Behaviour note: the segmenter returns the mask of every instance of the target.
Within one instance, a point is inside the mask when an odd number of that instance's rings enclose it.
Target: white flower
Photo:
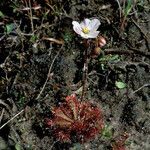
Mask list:
[[[96,38],[98,36],[99,32],[98,30],[97,32],[97,30],[100,25],[100,21],[97,19],[91,19],[93,20],[88,19],[84,19],[84,21],[80,23],[79,23],[76,21],[74,21],[72,22],[73,26],[73,30],[82,37],[86,39],[91,38]]]

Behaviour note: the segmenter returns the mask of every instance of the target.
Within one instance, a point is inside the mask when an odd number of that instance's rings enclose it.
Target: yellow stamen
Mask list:
[[[86,27],[85,27],[82,29],[83,33],[87,34],[91,31]]]

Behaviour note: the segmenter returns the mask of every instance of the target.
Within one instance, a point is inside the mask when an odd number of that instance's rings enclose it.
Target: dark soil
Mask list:
[[[128,133],[128,138],[124,144],[127,150],[150,150],[150,39],[150,0],[140,1],[133,1],[127,14],[127,6],[128,1],[118,0],[114,0],[110,1],[106,0],[43,0],[1,0],[0,5],[0,91],[0,150],[64,150],[112,150],[112,141],[125,133]],[[51,132],[47,127],[44,120],[51,116],[51,107],[56,106],[63,101],[65,97],[75,92],[80,100],[82,89],[82,72],[84,60],[84,54],[83,39],[73,32],[72,24],[72,20],[81,21],[85,18],[98,18],[101,22],[99,29],[101,36],[106,38],[107,44],[103,47],[100,55],[95,58],[90,57],[87,82],[88,88],[86,92],[86,101],[92,101],[99,105],[103,112],[104,121],[108,135],[100,134],[94,139],[83,144],[75,143],[61,143],[54,138]],[[126,84],[126,88],[118,88],[115,83],[120,81]]]

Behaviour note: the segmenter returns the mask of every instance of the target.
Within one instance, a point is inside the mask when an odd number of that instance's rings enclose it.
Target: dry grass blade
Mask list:
[[[1,126],[0,125],[0,130],[3,128],[9,123],[13,120],[23,112],[24,112],[24,109],[23,109],[19,112],[9,120]]]
[[[139,91],[146,87],[149,87],[150,85],[150,83],[146,83],[148,84],[145,84],[136,90],[135,91],[134,90],[132,94],[134,94]]]
[[[29,0],[30,13],[30,20],[31,22],[32,34],[34,31],[33,18],[31,3],[31,1]]]
[[[64,43],[64,41],[63,40],[59,40],[52,38],[48,38],[44,37],[43,40],[45,40],[56,43],[56,44],[63,45]]]
[[[51,71],[54,63],[59,54],[62,49],[62,46],[59,51],[58,51],[51,64],[49,68],[49,69],[46,80],[41,90],[36,99],[36,100],[39,99],[44,90],[49,79],[51,75]]]
[[[0,124],[3,117],[5,109],[3,107],[2,112],[0,116]]]
[[[116,0],[117,3],[119,8],[119,15],[121,19],[122,10],[119,0]]]

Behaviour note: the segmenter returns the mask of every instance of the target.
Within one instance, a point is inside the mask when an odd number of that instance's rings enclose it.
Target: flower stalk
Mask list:
[[[88,61],[89,63],[88,53],[91,49],[90,40],[86,40],[86,43],[89,45],[88,48],[85,49],[84,56],[84,61],[83,74],[82,81],[83,89],[82,90],[81,101],[83,101],[86,96],[87,84],[88,69]]]
[[[97,37],[99,33],[100,32],[96,30],[99,28],[99,27],[101,23],[100,22],[98,19],[95,19],[91,20],[86,18],[83,22],[79,23],[76,21],[74,21],[72,22],[74,31],[83,38],[84,38],[86,42],[85,44],[87,45],[85,50],[84,53],[84,62],[83,73],[82,82],[83,86],[81,98],[81,101],[83,101],[85,97],[86,93],[87,85],[86,87],[87,82],[88,68],[88,63],[89,59],[88,56],[88,52],[92,51],[91,50],[91,43],[90,39],[93,39]]]

